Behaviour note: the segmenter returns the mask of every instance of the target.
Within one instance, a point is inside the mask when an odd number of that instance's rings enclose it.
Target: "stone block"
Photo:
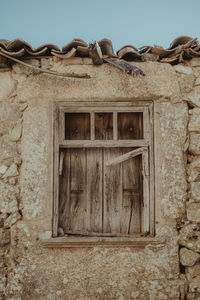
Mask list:
[[[190,136],[189,151],[194,155],[200,155],[200,134],[196,133],[191,133]]]
[[[199,108],[195,108],[189,111],[190,114],[189,115],[189,121],[188,128],[189,132],[196,132],[200,133],[200,110]]]
[[[187,216],[188,220],[192,221],[193,222],[199,222],[200,224],[200,203],[192,203],[188,206],[187,211]]]
[[[0,71],[0,100],[2,100],[8,98],[16,87],[16,82],[12,79],[11,74],[11,72],[5,72],[1,73]]]
[[[193,266],[200,258],[200,254],[196,253],[193,251],[186,248],[181,248],[180,251],[180,261],[183,266]]]
[[[189,182],[200,181],[200,157],[198,157],[194,159],[191,163],[187,165],[187,170],[188,180]]]
[[[200,253],[200,225],[196,224],[190,224],[185,226],[180,230],[179,239],[179,244],[185,247],[198,253]]]
[[[200,107],[200,86],[195,86],[197,87],[194,87],[190,93],[189,93],[187,97],[188,97],[188,101],[189,103],[192,107]]]
[[[10,230],[4,228],[0,228],[0,245],[3,246],[9,243],[10,243]]]
[[[193,71],[191,67],[186,66],[179,64],[177,65],[175,65],[174,68],[176,72],[181,73],[187,75],[192,75],[193,73]]]
[[[18,120],[22,117],[22,113],[19,110],[19,109],[18,105],[7,102],[1,102],[0,109],[0,135],[4,135],[9,133],[10,130],[14,127]]]
[[[4,228],[9,228],[13,225],[19,220],[21,219],[21,215],[17,212],[10,214],[10,216],[5,220],[4,224]]]
[[[177,73],[177,77],[180,87],[182,94],[187,93],[191,90],[194,85],[195,81],[195,76],[193,72],[192,68],[185,66],[181,65],[178,65],[174,66],[174,68]]]
[[[200,67],[200,61],[199,57],[195,57],[197,58],[192,58],[190,61],[190,65],[193,67]]]
[[[22,132],[22,127],[21,120],[19,120],[16,125],[12,130],[10,134],[10,140],[13,141],[18,141],[20,139]]]
[[[4,174],[8,168],[6,165],[2,165],[1,167],[0,165],[0,176]]]
[[[7,135],[3,135],[5,136],[0,137],[0,163],[8,166],[13,162],[14,156],[15,158],[18,154],[18,150],[17,143],[10,140],[9,136]]]
[[[196,201],[200,201],[200,182],[192,182],[191,185],[191,198],[195,200]]]
[[[197,79],[196,77],[195,86],[199,86],[200,84],[200,75]]]
[[[10,166],[2,177],[2,178],[13,177],[18,176],[19,174],[17,166],[14,162],[13,164],[10,165],[12,166]]]
[[[200,275],[200,262],[196,262],[196,264],[191,267],[186,267],[185,270],[186,278],[190,281],[197,276]]]
[[[18,186],[11,186],[0,181],[0,212],[5,213],[13,213],[17,211],[18,211],[18,203],[17,198],[19,195],[19,193]]]

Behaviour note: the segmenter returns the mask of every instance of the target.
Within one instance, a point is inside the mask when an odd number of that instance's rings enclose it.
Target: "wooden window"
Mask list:
[[[152,104],[147,102],[140,106],[129,103],[108,104],[98,103],[94,106],[89,103],[82,104],[62,103],[55,105],[54,118],[54,205],[53,236],[57,236],[58,228],[62,228],[65,234],[71,235],[96,236],[146,236],[154,234],[153,174],[153,149],[152,126]]]

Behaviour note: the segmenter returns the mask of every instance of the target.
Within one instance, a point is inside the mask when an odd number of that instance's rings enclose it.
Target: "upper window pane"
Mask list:
[[[65,113],[65,139],[68,140],[89,140],[90,138],[90,114],[88,113]]]
[[[95,139],[100,140],[108,140],[113,139],[113,113],[95,113]]]
[[[118,139],[143,139],[143,113],[141,112],[120,112],[122,113],[118,113]]]

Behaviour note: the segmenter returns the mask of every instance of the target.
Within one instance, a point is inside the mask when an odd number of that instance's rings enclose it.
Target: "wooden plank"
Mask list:
[[[108,112],[104,113],[101,112],[97,113],[96,111],[95,116],[95,140],[112,140],[113,138],[113,113]]]
[[[85,190],[85,150],[83,149],[72,149],[70,155],[70,197],[68,205],[67,224],[67,230],[82,230],[84,227],[84,218],[85,200],[85,196],[84,198],[85,193],[84,188]]]
[[[117,112],[113,112],[113,139],[116,140],[118,139],[118,121],[117,123],[118,113]]]
[[[147,148],[146,147],[143,147],[136,149],[129,152],[121,155],[105,162],[105,166],[107,167],[109,166],[113,166],[115,165],[123,162],[143,153],[143,152],[147,151]]]
[[[141,155],[127,160],[122,163],[123,174],[122,179],[123,177],[123,186],[122,184],[123,192],[122,210],[121,215],[121,233],[132,234],[132,233],[141,232],[141,204],[142,190],[141,167]],[[125,149],[124,151],[132,150],[130,149]]]
[[[78,141],[74,140],[64,141],[64,142],[60,144],[60,148],[96,148],[100,147],[103,148],[110,147],[108,148],[117,147],[144,147],[149,145],[150,144],[146,141],[142,139],[143,140],[131,140],[115,141],[111,140],[107,141],[99,141],[101,140],[92,141],[80,140],[82,141],[76,140]]]
[[[66,149],[63,158],[63,167],[62,176],[60,176],[60,183],[59,187],[60,192],[59,199],[59,227],[62,228],[65,233],[68,229],[68,222],[70,199],[70,183],[71,163],[71,151],[70,149]]]
[[[59,113],[57,105],[54,105],[53,112],[53,119],[54,125],[53,123],[54,129],[53,137],[54,143],[54,151],[53,155],[54,167],[54,181],[53,200],[53,237],[55,237],[57,236],[58,226],[58,211],[59,191],[59,134],[58,130],[59,126],[58,120],[59,122]]]
[[[91,112],[90,115],[90,124],[91,136],[91,140],[94,141],[95,139],[95,117],[94,112]]]
[[[143,113],[141,112],[132,112],[134,111],[128,112],[121,112],[121,109],[120,112],[118,114],[118,139],[123,139],[121,140],[128,139],[142,139],[143,137],[143,120],[142,122],[143,117]]]
[[[61,177],[63,170],[63,166],[64,154],[66,154],[62,151],[60,154],[59,170],[59,174]]]
[[[120,216],[122,197],[122,184],[121,177],[122,175],[120,163],[112,168],[104,167],[104,227],[104,232],[119,233],[120,233]],[[121,155],[122,151],[121,149],[104,149],[104,160],[105,162],[112,159],[117,156]]]
[[[150,222],[150,218],[149,220],[150,215],[149,204],[150,204],[149,191],[149,166],[148,155],[148,151],[146,151],[142,153],[142,166],[143,184],[143,199],[144,203],[143,212],[143,231],[145,232],[149,232],[150,228],[149,226]]]
[[[85,227],[86,231],[102,232],[102,149],[86,149],[87,172],[86,173],[86,197],[85,218]]]
[[[73,112],[72,113],[68,112],[66,113],[65,114],[65,140],[90,140],[90,115],[87,111],[87,113],[83,113]]]

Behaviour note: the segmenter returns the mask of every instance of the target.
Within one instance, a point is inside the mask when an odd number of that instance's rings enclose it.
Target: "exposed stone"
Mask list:
[[[185,66],[181,65],[177,65],[173,67],[178,74],[178,79],[180,87],[182,93],[186,93],[190,91],[192,88],[194,84],[195,80],[195,76],[193,72],[192,68]]]
[[[180,261],[183,266],[193,266],[200,258],[200,254],[196,253],[191,250],[189,250],[186,248],[181,248],[180,251]]]
[[[189,291],[197,293],[200,293],[200,278],[200,274],[198,275],[192,279],[189,283]],[[198,295],[200,298],[200,294]],[[199,298],[195,298],[195,300],[197,299]]]
[[[199,86],[200,84],[200,76],[196,79],[195,84],[195,86]]]
[[[4,100],[2,99],[8,98],[15,88],[15,81],[12,79],[11,74],[10,72],[2,72],[4,73],[0,73],[0,100]]]
[[[189,121],[188,128],[189,132],[200,132],[200,109],[198,108],[193,108],[195,109],[190,110]]]
[[[199,222],[200,224],[200,203],[192,203],[188,206],[187,211],[187,216],[188,220],[192,221],[193,222]],[[200,184],[199,182],[199,186],[200,188]],[[200,191],[200,189],[198,190]],[[200,192],[198,193],[200,194]]]
[[[200,60],[197,56],[197,58],[192,58],[190,61],[190,65],[193,67],[200,67]]]
[[[10,231],[8,229],[0,228],[0,246],[3,246],[9,243],[10,241]]]
[[[177,65],[175,65],[174,68],[176,72],[185,74],[186,75],[192,75],[193,73],[193,71],[191,67],[186,66],[179,64]]]
[[[21,113],[22,111],[23,113],[28,106],[28,104],[26,103],[22,103],[24,104],[21,104],[19,110],[20,108]]]
[[[19,120],[16,125],[12,130],[10,134],[10,137],[11,141],[18,141],[20,139],[22,131],[22,127],[21,120]]]
[[[12,185],[16,185],[17,181],[18,183],[17,177],[12,177],[8,179],[9,184]]]
[[[6,165],[2,165],[1,167],[0,165],[0,176],[4,174],[8,168]]]
[[[200,134],[196,133],[191,133],[190,135],[190,139],[189,150],[193,155],[200,155]]]
[[[11,164],[5,164],[8,163],[12,163],[14,157],[17,156],[18,152],[18,148],[16,142],[10,141],[10,139],[8,135],[3,135],[5,136],[0,137],[0,163],[4,164],[8,166]]]
[[[5,213],[0,213],[0,226],[1,228],[4,227],[4,221],[6,220],[7,216],[7,214]]]
[[[8,134],[9,132],[15,125],[22,115],[19,109],[18,105],[11,103],[6,102],[2,101],[0,107],[0,135]]]
[[[191,198],[195,200],[196,201],[200,201],[200,182],[192,182],[191,185]]]
[[[13,164],[10,165],[12,166],[10,166],[2,177],[3,178],[18,176],[19,174],[17,166],[14,162]]]
[[[14,163],[18,166],[20,166],[22,164],[22,160],[20,156],[16,156],[14,159]]]
[[[197,87],[193,87],[195,88],[187,95],[189,104],[193,107],[200,107],[200,86],[195,86]]]
[[[190,281],[197,276],[199,276],[200,274],[200,262],[197,262],[194,266],[190,267],[186,267],[185,269],[185,273],[188,280]]]
[[[1,190],[0,197],[0,212],[5,213],[10,213],[18,211],[18,203],[17,198],[19,194],[18,187],[16,186],[11,186],[0,181],[0,192]]]
[[[191,163],[187,165],[187,169],[188,179],[189,182],[200,181],[200,157],[196,157]]]
[[[10,214],[10,216],[5,220],[4,224],[4,228],[9,228],[19,220],[21,219],[21,215],[17,212]]]
[[[200,225],[194,224],[190,224],[185,226],[180,230],[179,240],[179,244],[187,248],[196,252],[200,252]]]

